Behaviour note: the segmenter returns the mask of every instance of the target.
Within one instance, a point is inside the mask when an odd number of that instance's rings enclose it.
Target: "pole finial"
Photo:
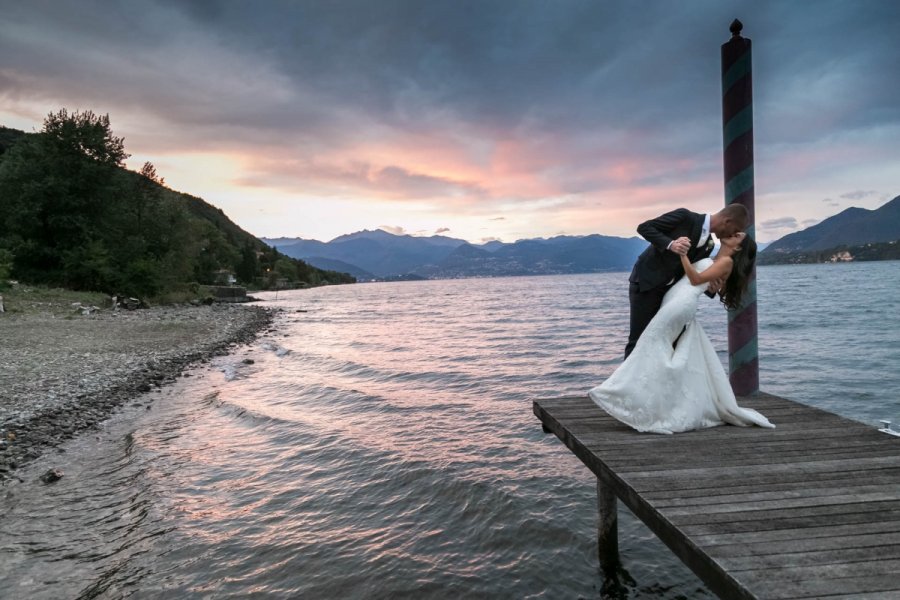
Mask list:
[[[741,32],[743,28],[743,25],[741,21],[737,19],[734,19],[729,28],[733,38],[741,37]]]

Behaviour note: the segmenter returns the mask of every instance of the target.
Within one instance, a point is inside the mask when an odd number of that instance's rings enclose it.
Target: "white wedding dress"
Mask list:
[[[639,339],[631,354],[607,380],[588,392],[591,399],[613,417],[639,431],[667,434],[728,424],[743,426],[756,425],[770,428],[774,427],[765,416],[754,410],[738,406],[727,376],[711,343],[695,317],[699,296],[705,291],[707,284],[691,285],[688,277],[682,277],[665,295],[661,307]],[[713,261],[707,257],[694,264],[698,271],[708,268]],[[671,344],[686,325],[685,330],[674,350]]]

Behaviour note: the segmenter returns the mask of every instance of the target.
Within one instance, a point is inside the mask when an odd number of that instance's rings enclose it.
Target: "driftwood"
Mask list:
[[[149,306],[145,301],[138,298],[128,297],[120,295],[113,295],[111,298],[112,306],[113,310],[118,310],[119,308],[123,308],[127,310],[133,310],[150,308]]]

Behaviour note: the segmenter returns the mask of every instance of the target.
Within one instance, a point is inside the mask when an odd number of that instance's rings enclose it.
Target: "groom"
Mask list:
[[[629,356],[642,333],[659,309],[666,291],[684,274],[679,255],[687,255],[691,263],[709,256],[714,246],[711,233],[720,238],[731,236],[747,227],[749,216],[745,206],[733,203],[714,214],[700,214],[681,208],[640,224],[636,230],[651,244],[638,258],[629,277],[630,325],[629,339],[625,349],[625,359]]]

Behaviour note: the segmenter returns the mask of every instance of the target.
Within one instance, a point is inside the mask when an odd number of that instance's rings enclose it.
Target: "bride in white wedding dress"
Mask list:
[[[613,417],[639,431],[667,434],[723,425],[774,427],[765,416],[754,410],[738,406],[726,374],[712,345],[695,317],[699,298],[712,280],[723,279],[726,283],[721,293],[723,302],[729,309],[739,306],[755,261],[756,244],[742,232],[721,240],[721,248],[715,259],[703,259],[692,265],[685,256],[681,256],[686,276],[677,281],[666,294],[660,309],[640,337],[632,353],[607,380],[588,392],[591,399]]]

